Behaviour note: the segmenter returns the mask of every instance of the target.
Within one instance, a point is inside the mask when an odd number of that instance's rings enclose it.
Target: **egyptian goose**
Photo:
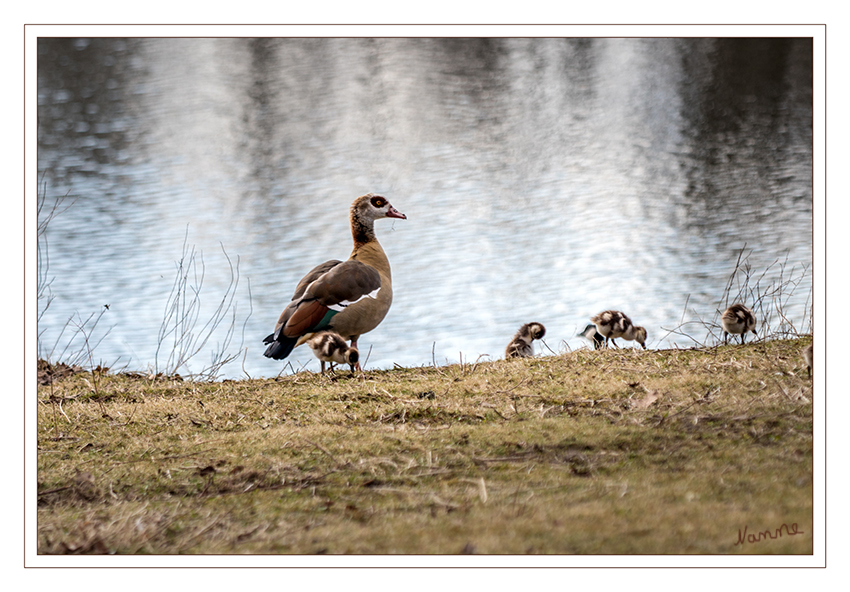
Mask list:
[[[808,368],[808,374],[810,378],[812,376],[813,358],[813,344],[809,344],[804,350],[803,348],[802,355]]]
[[[353,346],[350,347],[338,333],[331,331],[322,331],[314,334],[311,338],[306,341],[307,345],[311,348],[315,356],[320,360],[321,366],[321,373],[325,374],[325,363],[329,362],[331,371],[333,370],[334,363],[343,364],[349,364],[353,374],[355,365],[359,360],[359,352],[357,348]]]
[[[636,340],[646,350],[646,345],[647,333],[645,328],[633,325],[632,321],[623,313],[619,311],[608,310],[598,314],[591,319],[597,330],[600,335],[605,338],[606,348],[609,341],[616,347],[618,347],[614,340],[616,338],[622,338],[626,340]]]
[[[357,341],[361,335],[375,329],[387,314],[392,302],[391,270],[388,260],[374,233],[374,221],[385,217],[406,219],[405,215],[397,211],[384,197],[370,193],[355,199],[350,208],[350,223],[353,240],[353,249],[347,261],[330,260],[317,266],[301,279],[290,302],[279,317],[274,332],[263,340],[268,345],[263,356],[278,360],[286,358],[296,346],[303,344],[318,331],[331,330],[350,342],[352,347],[357,348]],[[359,362],[354,365],[360,369]]]
[[[522,358],[533,357],[534,353],[532,342],[535,339],[541,339],[545,334],[545,327],[540,323],[534,322],[525,324],[520,328],[506,348],[505,355],[505,359],[516,358]]]
[[[591,323],[587,325],[583,331],[577,335],[593,342],[594,349],[601,349],[604,339],[600,333],[597,330],[595,325]]]
[[[734,304],[726,309],[722,315],[721,320],[724,338],[724,344],[727,343],[728,334],[739,334],[741,337],[741,343],[744,344],[745,335],[748,331],[752,331],[754,335],[757,335],[755,328],[756,326],[756,319],[751,310],[742,304]]]

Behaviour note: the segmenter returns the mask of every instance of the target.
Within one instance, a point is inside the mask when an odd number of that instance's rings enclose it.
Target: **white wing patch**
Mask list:
[[[337,304],[328,306],[328,308],[335,311],[339,312],[343,310],[349,306],[365,298],[370,298],[375,299],[380,289],[380,287],[369,293],[363,295],[355,300],[351,301],[342,301]]]

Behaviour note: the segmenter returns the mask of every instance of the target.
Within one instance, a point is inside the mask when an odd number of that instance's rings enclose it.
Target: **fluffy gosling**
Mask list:
[[[541,323],[533,322],[522,325],[506,348],[505,355],[505,359],[516,358],[524,358],[533,357],[534,353],[532,342],[535,339],[541,339],[545,334],[545,328]]]
[[[647,332],[645,328],[639,326],[635,326],[629,318],[623,313],[619,311],[608,310],[598,314],[591,319],[597,330],[600,335],[605,338],[605,342],[606,348],[609,342],[616,347],[620,347],[614,342],[614,338],[622,338],[626,340],[635,340],[641,345],[643,349],[646,349]]]
[[[598,332],[594,324],[590,323],[585,327],[583,331],[578,334],[579,337],[582,337],[592,342],[594,346],[594,349],[600,349],[604,343],[604,339],[602,335]]]
[[[751,310],[742,304],[734,304],[725,310],[721,318],[725,345],[729,334],[739,334],[741,337],[741,344],[744,344],[746,333],[750,331],[756,336],[756,319]]]
[[[337,333],[330,331],[323,331],[316,334],[306,342],[312,350],[315,356],[320,360],[321,366],[321,373],[325,375],[325,363],[329,362],[331,371],[333,370],[334,363],[350,365],[352,374],[353,374],[355,365],[359,360],[359,352],[357,348],[353,346],[349,347],[343,338]]]

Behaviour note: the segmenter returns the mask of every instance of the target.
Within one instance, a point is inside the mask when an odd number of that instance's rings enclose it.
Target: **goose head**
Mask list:
[[[401,213],[393,207],[385,197],[373,193],[369,193],[356,199],[351,206],[351,216],[355,219],[368,224],[382,218],[391,218],[406,219],[406,215]]]
[[[383,218],[391,218],[406,219],[407,217],[392,206],[387,199],[379,195],[370,193],[357,198],[352,204],[350,210],[350,223],[355,249],[372,241],[376,240],[374,229],[374,221]]]

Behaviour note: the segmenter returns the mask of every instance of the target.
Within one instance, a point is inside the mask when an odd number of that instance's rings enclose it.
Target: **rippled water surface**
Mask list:
[[[301,276],[322,260],[347,258],[351,248],[346,209],[354,198],[371,190],[385,196],[409,219],[377,221],[376,232],[392,264],[395,301],[383,325],[359,340],[368,367],[408,366],[500,356],[519,325],[535,320],[548,327],[543,354],[587,346],[576,334],[595,312],[620,308],[649,331],[648,347],[686,347],[707,337],[704,326],[680,322],[713,319],[742,248],[751,271],[745,301],[783,284],[781,307],[796,330],[808,330],[811,312],[812,210],[812,43],[804,39],[40,39],[38,46],[39,170],[47,204],[64,195],[66,208],[50,221],[42,244],[53,300],[40,300],[40,354],[66,357],[81,347],[67,321],[103,314],[90,332],[96,358],[108,365],[144,369],[165,366],[175,338],[160,336],[183,248],[196,253],[185,305],[200,286],[196,336],[231,287],[235,310],[182,372],[199,372],[214,360],[216,347],[241,355],[223,369],[224,376],[273,376],[285,365],[262,357],[263,343]],[[309,349],[299,347],[286,369],[319,368]],[[773,315],[776,298],[764,297],[761,313]],[[730,298],[736,296],[745,274],[737,275]],[[772,315],[772,330],[787,329]],[[234,287],[228,256],[239,278]]]

